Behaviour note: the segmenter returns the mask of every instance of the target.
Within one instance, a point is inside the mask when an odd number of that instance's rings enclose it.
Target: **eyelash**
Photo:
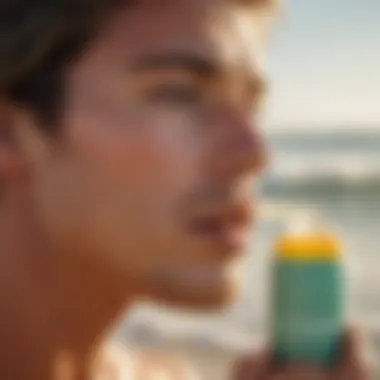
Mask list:
[[[194,86],[186,85],[178,84],[180,85],[167,85],[155,90],[151,93],[149,97],[151,101],[158,102],[167,102],[174,103],[180,105],[195,105],[200,103],[202,99],[202,95],[200,90]]]
[[[206,98],[200,87],[195,85],[178,83],[176,84],[166,84],[158,86],[148,94],[148,101],[157,104],[179,108],[188,112],[196,113],[200,117],[202,114],[202,118],[211,117],[215,109]],[[242,104],[243,109],[248,112],[251,112],[260,108],[259,106],[261,97],[258,91],[255,93],[252,92]]]

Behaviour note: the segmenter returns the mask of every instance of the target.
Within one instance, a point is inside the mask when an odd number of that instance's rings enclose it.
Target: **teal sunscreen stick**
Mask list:
[[[334,366],[340,358],[340,353],[344,324],[343,299],[343,267],[341,261],[341,248],[340,243],[334,235],[325,231],[311,230],[304,232],[292,232],[281,237],[276,244],[273,271],[273,277],[272,344],[277,364],[281,365],[296,364],[327,368]]]

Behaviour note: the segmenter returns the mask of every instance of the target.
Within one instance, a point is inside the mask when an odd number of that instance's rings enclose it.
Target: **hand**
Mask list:
[[[353,333],[349,333],[346,339],[344,350],[344,354],[341,363],[335,368],[331,370],[322,370],[314,368],[309,368],[302,366],[293,365],[289,367],[280,369],[275,367],[272,362],[269,355],[263,355],[259,357],[244,358],[235,368],[232,380],[369,380],[369,376],[363,363],[360,357],[358,339]]]

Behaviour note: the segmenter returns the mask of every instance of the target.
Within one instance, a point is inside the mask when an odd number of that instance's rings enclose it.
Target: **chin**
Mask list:
[[[150,297],[152,301],[162,305],[177,309],[193,312],[215,312],[224,310],[233,304],[237,297],[237,289],[236,284],[226,281],[218,286],[201,288],[195,290],[191,289],[178,287],[173,291],[162,293],[161,294],[157,293]]]

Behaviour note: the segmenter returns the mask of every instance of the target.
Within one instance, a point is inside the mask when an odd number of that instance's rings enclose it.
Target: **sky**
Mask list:
[[[380,0],[284,0],[285,6],[284,16],[277,27],[274,42],[270,56],[271,96],[268,106],[267,119],[269,125],[274,129],[287,127],[332,128],[374,128],[380,130]]]

